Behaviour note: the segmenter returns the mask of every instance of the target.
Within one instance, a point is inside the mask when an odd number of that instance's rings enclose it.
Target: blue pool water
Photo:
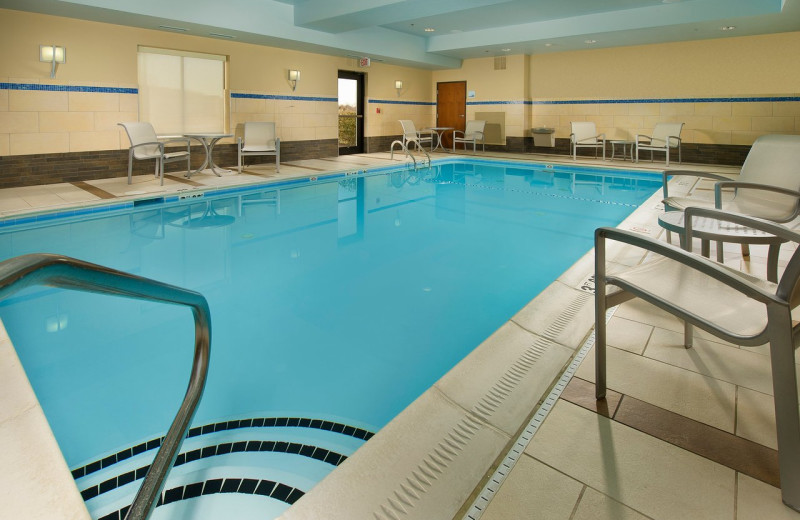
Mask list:
[[[182,450],[196,449],[199,456],[176,469],[170,481],[187,487],[171,507],[183,515],[212,479],[243,478],[238,493],[255,494],[269,481],[276,515],[292,501],[277,483],[303,492],[376,432],[592,247],[593,229],[617,224],[660,187],[660,176],[586,168],[571,170],[531,164],[449,161],[418,172],[405,170],[290,183],[156,205],[145,204],[110,214],[4,228],[0,235],[0,259],[37,251],[63,254],[199,291],[209,299],[213,326],[211,365],[207,387],[193,425],[219,425],[195,431]],[[95,519],[127,505],[139,485],[121,481],[102,489],[110,475],[134,474],[155,452],[132,449],[163,436],[185,391],[193,348],[193,321],[188,309],[88,294],[35,287],[0,304],[0,313],[75,478]],[[207,455],[202,447],[232,445],[236,442],[257,441],[249,459],[227,447]],[[110,456],[120,459],[117,464],[97,462]],[[284,451],[282,441],[297,444]],[[224,503],[232,496],[216,493]]]

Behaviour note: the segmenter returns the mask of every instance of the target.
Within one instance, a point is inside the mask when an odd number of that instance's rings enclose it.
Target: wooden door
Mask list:
[[[443,82],[437,83],[437,109],[436,126],[441,127],[452,127],[457,130],[464,131],[466,122],[466,81],[460,81],[458,82]],[[442,145],[446,148],[452,149],[452,131],[448,131],[443,134],[442,139]]]

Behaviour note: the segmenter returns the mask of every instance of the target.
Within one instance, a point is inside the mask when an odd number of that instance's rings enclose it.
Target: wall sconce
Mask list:
[[[295,91],[296,89],[297,83],[299,80],[300,75],[300,71],[298,70],[289,70],[288,73],[288,79],[292,86],[292,90]]]
[[[397,92],[398,96],[399,96],[403,87],[403,82],[400,80],[396,80],[395,83],[395,87],[397,90]]]
[[[50,77],[55,78],[56,68],[57,64],[62,64],[66,62],[66,52],[65,47],[63,47],[52,45],[39,45],[39,62],[52,62],[51,74]]]

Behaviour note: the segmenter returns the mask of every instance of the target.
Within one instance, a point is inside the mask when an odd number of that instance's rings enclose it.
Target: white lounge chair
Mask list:
[[[758,138],[751,147],[737,180],[715,174],[699,171],[677,170],[668,170],[663,172],[663,201],[667,210],[684,210],[690,206],[715,207],[729,212],[740,213],[777,222],[787,222],[800,215],[800,135],[766,135]],[[670,196],[668,178],[684,175],[714,179],[718,181],[715,185],[714,200],[697,195],[681,196]],[[723,189],[733,190],[732,196],[723,197]]]
[[[654,128],[652,135],[637,134],[635,140],[635,150],[636,162],[639,162],[639,152],[642,150],[651,150],[651,163],[653,159],[653,151],[665,152],[666,157],[665,161],[667,166],[669,166],[670,152],[671,148],[677,148],[679,164],[681,161],[681,143],[680,134],[684,123],[657,123]]]
[[[800,248],[795,250],[777,284],[760,279],[657,240],[636,233],[610,228],[599,228],[595,234],[595,323],[596,397],[601,400],[606,394],[606,309],[634,298],[640,298],[685,322],[685,346],[692,346],[692,326],[696,326],[726,341],[743,346],[754,346],[769,343],[773,383],[780,477],[783,503],[800,512],[800,419],[795,358],[795,351],[800,335],[800,324],[793,325],[791,311],[800,301],[797,288],[800,277]],[[800,244],[800,234],[772,222],[705,208],[688,208],[685,219],[690,222],[695,216],[737,223],[775,235]],[[617,242],[648,250],[648,260],[641,264],[612,272],[606,269],[607,242]],[[687,228],[687,247],[691,247],[691,224]]]
[[[418,148],[422,148],[422,143],[428,142],[433,150],[433,135],[429,132],[423,132],[417,131],[414,122],[411,120],[399,120],[403,130],[403,134],[402,141],[404,146],[408,148],[409,143],[414,143]]]
[[[602,156],[605,160],[605,134],[597,134],[595,122],[571,122],[570,146],[574,161],[577,159],[577,148],[595,148],[595,157],[597,157],[597,148],[602,149]]]
[[[455,153],[456,147],[456,143],[463,143],[465,151],[468,143],[472,143],[474,154],[476,151],[476,142],[480,141],[482,145],[482,151],[485,151],[485,139],[484,132],[486,121],[484,120],[473,120],[467,122],[463,132],[456,130],[453,134],[453,150]],[[457,137],[460,133],[461,137]]]
[[[164,179],[164,163],[187,160],[187,172],[191,171],[190,140],[186,138],[176,138],[160,141],[157,137],[153,126],[148,122],[127,122],[118,124],[124,128],[131,144],[129,151],[128,172],[128,184],[132,184],[132,165],[134,159],[141,160],[155,159],[155,174],[162,186]],[[165,152],[165,144],[180,143],[185,145],[185,149],[169,152]]]
[[[243,156],[275,156],[276,171],[280,172],[280,138],[276,136],[275,122],[244,122],[244,139],[237,137],[238,165],[238,173],[242,172]]]

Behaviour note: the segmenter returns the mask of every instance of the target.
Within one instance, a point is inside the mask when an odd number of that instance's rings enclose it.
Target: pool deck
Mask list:
[[[577,519],[715,518],[726,519],[800,519],[799,514],[782,505],[777,484],[777,456],[768,347],[740,348],[697,332],[695,349],[682,348],[682,322],[646,304],[634,300],[619,306],[609,321],[609,397],[601,406],[593,398],[594,364],[591,349],[545,419],[490,502],[482,506],[484,520],[502,520],[518,518]],[[594,320],[593,297],[580,288],[593,272],[593,255],[587,254],[281,517],[285,519],[461,519],[568,364],[590,335]],[[6,449],[0,452],[0,503],[4,503],[0,518],[51,519],[85,519],[89,517],[4,330],[0,326],[0,440]],[[388,152],[282,163],[280,175],[270,165],[248,167],[243,175],[196,174],[190,179],[168,174],[162,187],[151,175],[136,177],[130,187],[124,178],[0,190],[0,218],[193,190],[322,175],[328,172],[360,170],[391,164]],[[660,194],[655,194],[619,226],[665,240],[656,219],[660,209]],[[766,246],[752,246],[749,259],[743,258],[737,245],[725,245],[726,263],[763,277],[766,264]],[[568,157],[533,154],[478,153],[478,157],[555,163],[576,164]],[[664,170],[663,163],[608,161],[580,158],[578,165]],[[626,266],[640,262],[642,257],[627,247],[610,250],[609,260]],[[697,169],[735,175],[737,168],[671,164],[672,169]],[[670,190],[708,190],[707,184],[677,183]],[[434,153],[434,159],[454,155]]]

